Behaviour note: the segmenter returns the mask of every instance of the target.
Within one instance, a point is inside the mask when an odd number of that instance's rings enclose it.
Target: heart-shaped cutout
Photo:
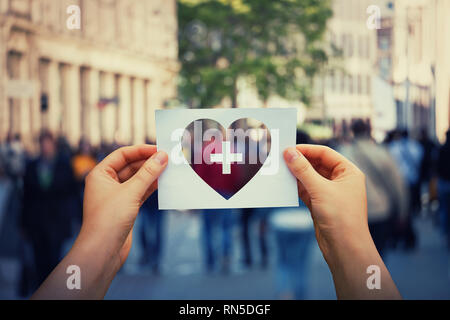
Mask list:
[[[194,171],[204,181],[227,200],[241,190],[259,171],[270,154],[271,144],[270,132],[261,121],[250,118],[243,118],[235,121],[225,130],[223,126],[215,120],[207,119],[199,119],[194,121],[187,126],[182,137],[182,148],[184,156]]]

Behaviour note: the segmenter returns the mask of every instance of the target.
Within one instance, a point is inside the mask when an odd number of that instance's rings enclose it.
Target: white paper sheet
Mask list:
[[[159,209],[163,210],[172,209],[195,209],[263,207],[286,207],[299,205],[297,186],[296,180],[290,172],[283,159],[283,152],[287,147],[294,146],[296,142],[296,128],[297,110],[293,108],[262,109],[249,109],[238,108],[234,109],[186,109],[156,110],[157,148],[166,152],[169,156],[168,166],[158,180],[158,193]],[[272,147],[268,158],[260,170],[242,189],[227,200],[219,194],[200,178],[187,162],[181,163],[180,158],[183,157],[181,149],[181,138],[176,134],[182,132],[192,121],[200,119],[211,119],[217,121],[226,129],[234,121],[242,118],[252,118],[263,122],[270,131],[272,138]],[[274,139],[278,139],[278,145],[274,144]],[[176,164],[173,159],[178,159]]]

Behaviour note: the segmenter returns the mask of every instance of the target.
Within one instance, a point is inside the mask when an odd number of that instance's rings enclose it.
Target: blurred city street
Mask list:
[[[245,270],[240,267],[238,252],[235,256],[234,273],[225,275],[219,273],[211,275],[205,274],[202,267],[198,236],[199,221],[192,215],[175,215],[171,214],[171,227],[180,229],[169,237],[164,263],[164,276],[156,277],[143,273],[135,274],[120,274],[114,281],[107,295],[106,299],[271,299],[276,299],[273,266],[267,270],[258,269],[252,270]],[[420,243],[416,252],[388,254],[386,262],[392,276],[404,298],[409,299],[450,299],[450,278],[448,264],[448,255],[441,237],[436,231],[429,219],[421,219],[415,224],[419,231]],[[312,243],[313,249],[310,255],[308,278],[307,299],[336,299],[330,272],[316,243]]]
[[[111,285],[105,299],[267,299],[277,299],[274,272],[273,254],[268,269],[263,269],[257,266],[250,270],[242,268],[239,243],[234,243],[233,265],[229,274],[224,274],[219,271],[209,274],[204,272],[199,238],[200,222],[197,215],[188,213],[170,212],[168,228],[172,231],[167,234],[161,274],[155,277],[150,270],[142,269],[138,263],[140,251],[139,243],[135,242],[128,261]],[[387,266],[404,299],[450,299],[449,256],[441,236],[437,231],[430,218],[418,218],[415,224],[419,237],[419,244],[416,251],[406,252],[399,250],[388,252],[386,259]],[[315,241],[309,256],[306,296],[307,299],[336,299],[331,274]],[[0,263],[0,299],[16,299],[14,286],[18,280],[19,262],[2,259]],[[5,242],[1,246],[8,246]]]
[[[102,237],[94,252],[122,258],[129,248],[127,235],[133,230],[133,245],[124,265],[108,289],[105,299],[337,299],[332,276],[313,235],[315,226],[326,252],[343,254],[333,275],[349,285],[348,297],[399,297],[394,285],[383,277],[388,289],[370,292],[368,283],[353,271],[370,260],[385,272],[382,259],[404,299],[450,299],[450,23],[450,0],[329,0],[325,1],[217,0],[32,0],[0,0],[0,299],[28,299],[55,268],[59,277],[67,276],[61,261],[70,249],[83,225],[81,242],[90,240],[93,227]],[[91,295],[75,291],[68,282],[52,286],[49,297],[103,297],[106,286]],[[291,208],[268,208],[286,195],[297,205],[297,194],[307,205]],[[203,108],[229,118],[231,124],[226,131],[218,119],[209,119]],[[259,169],[273,161],[278,165],[269,181]],[[93,267],[90,254],[80,249],[81,266]],[[228,136],[229,128],[242,130],[241,140]],[[152,188],[167,164],[166,179],[160,179],[160,189]],[[159,211],[159,206],[174,209],[199,209],[183,211]],[[173,116],[177,110],[197,117]],[[266,121],[250,114],[270,114]],[[85,179],[92,173],[107,179]],[[210,135],[212,129],[221,134],[218,139]],[[284,108],[290,108],[289,117],[283,118]],[[197,135],[196,123],[206,130]],[[162,121],[158,114],[172,114]],[[163,143],[170,137],[170,148]],[[307,207],[313,211],[314,224]],[[178,128],[185,130],[178,138]]]
[[[184,214],[171,214],[170,225],[173,231],[178,228],[178,232],[172,232],[168,240],[162,276],[156,277],[152,276],[148,273],[128,274],[121,273],[114,281],[106,297],[108,299],[277,299],[275,288],[274,269],[272,262],[268,270],[262,270],[257,267],[251,270],[242,269],[239,257],[239,251],[235,254],[232,274],[226,275],[219,273],[208,275],[203,272],[201,254],[198,237],[199,223],[195,216]],[[404,299],[450,299],[450,271],[448,262],[449,256],[441,236],[436,230],[429,219],[419,219],[416,223],[420,240],[417,251],[405,253],[398,249],[394,254],[387,254],[386,264]],[[331,274],[315,241],[313,242],[308,265],[307,299],[336,299]],[[237,250],[240,244],[235,244]]]

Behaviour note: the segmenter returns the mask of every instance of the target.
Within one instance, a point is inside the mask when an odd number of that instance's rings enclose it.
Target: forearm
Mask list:
[[[80,235],[77,239],[73,247],[67,255],[58,265],[34,294],[30,299],[102,299],[105,295],[110,284],[120,267],[119,259],[113,256],[108,250],[104,250],[107,246],[99,246],[96,241]],[[69,266],[75,266],[79,267],[79,272],[80,288],[73,288],[67,283],[73,284],[75,280],[74,275],[68,272]]]
[[[338,299],[401,299],[400,294],[374,244],[369,232],[360,237],[356,236],[351,239],[341,239],[332,243],[333,248],[325,258],[330,268],[333,278]],[[368,266],[376,266],[373,268],[379,269],[380,284],[380,288],[371,288],[368,284],[368,280],[372,275],[373,270],[368,273]]]

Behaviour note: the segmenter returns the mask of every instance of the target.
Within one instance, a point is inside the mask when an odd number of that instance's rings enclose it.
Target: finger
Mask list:
[[[158,185],[157,180],[152,183],[152,184],[146,191],[144,195],[141,200],[141,203],[144,203],[149,197],[158,187]]]
[[[312,163],[312,165],[317,172],[322,176],[327,179],[332,180],[331,177],[332,177],[331,173],[329,169],[321,165],[316,165]]]
[[[338,173],[345,171],[348,169],[353,169],[357,168],[355,165],[343,156],[334,150],[330,148],[325,146],[315,145],[301,144],[303,145],[297,145],[297,150],[301,152],[308,161],[319,164],[323,167],[322,172],[328,171],[330,177],[336,177]]]
[[[151,156],[157,151],[156,146],[152,145],[139,145],[135,146],[129,146],[120,148],[116,150],[109,155],[102,161],[98,164],[98,168],[103,169],[111,169],[107,171],[109,171],[113,173],[117,173],[129,164],[141,160],[146,160]]]
[[[136,161],[129,164],[118,172],[117,175],[120,183],[122,183],[126,181],[132,177],[142,166],[147,160],[138,160],[140,161]]]
[[[125,182],[129,191],[136,196],[143,199],[148,192],[148,190],[157,179],[163,171],[167,165],[168,157],[166,153],[162,151],[156,153],[142,165],[142,167],[137,171],[135,175]]]
[[[143,166],[146,161],[147,160],[141,160],[132,163],[128,165],[119,172],[118,175],[119,182],[122,183],[126,181],[136,174],[137,171]],[[145,202],[148,198],[158,187],[157,180],[156,180],[147,190],[142,199],[142,202]]]
[[[305,187],[306,191],[316,187],[319,183],[323,182],[324,178],[318,173],[315,170],[307,158],[302,155],[294,146],[285,150],[284,155],[285,160],[289,168],[294,175],[301,183]]]
[[[311,200],[309,195],[305,188],[300,182],[301,181],[297,181],[298,189],[298,194],[303,203],[311,210]]]

